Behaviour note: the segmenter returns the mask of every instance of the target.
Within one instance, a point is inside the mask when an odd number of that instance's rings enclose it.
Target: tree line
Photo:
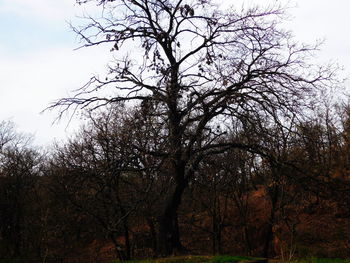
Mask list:
[[[83,42],[83,47],[104,46],[114,54],[105,76],[94,76],[70,97],[59,99],[48,108],[58,110],[60,116],[80,111],[88,120],[75,137],[43,154],[33,149],[23,137],[15,134],[7,122],[2,125],[2,174],[5,195],[2,232],[3,253],[15,257],[31,254],[42,261],[65,262],[84,254],[83,249],[103,251],[109,243],[120,260],[140,257],[192,253],[241,253],[269,257],[275,254],[291,257],[297,250],[301,253],[300,243],[307,250],[314,245],[321,251],[329,253],[349,253],[343,238],[349,230],[347,218],[349,205],[348,156],[348,107],[326,102],[340,84],[337,78],[337,68],[332,65],[316,65],[312,59],[318,47],[298,43],[288,31],[281,29],[285,8],[280,5],[221,8],[212,1],[194,0],[77,0],[78,4],[96,3],[101,9],[100,15],[87,17],[87,24],[71,27]],[[331,224],[336,235],[333,249],[323,247],[328,237],[316,238],[311,229],[331,221],[332,215],[338,218]],[[321,218],[319,224],[308,223],[315,213]]]
[[[56,145],[48,152],[44,153],[29,144],[28,139],[16,133],[10,123],[4,121],[1,126],[1,157],[0,168],[1,180],[0,231],[1,255],[5,258],[20,258],[34,262],[106,262],[115,258],[122,260],[137,258],[162,256],[161,220],[164,203],[172,192],[174,179],[168,175],[170,164],[164,156],[154,156],[142,150],[150,146],[154,150],[165,146],[159,137],[164,131],[155,128],[158,123],[145,121],[138,108],[128,109],[121,105],[89,115],[87,124],[66,143]],[[264,134],[260,136],[243,133],[226,135],[227,139],[239,136],[241,140],[255,140],[271,150],[275,159],[241,149],[233,149],[207,156],[200,164],[183,194],[176,218],[177,233],[183,249],[171,251],[176,254],[217,254],[232,253],[267,257],[278,256],[289,257],[306,253],[341,257],[350,256],[347,241],[349,230],[349,173],[350,165],[349,151],[348,110],[344,107],[341,123],[320,117],[296,125],[288,136],[277,130],[270,130],[271,136]]]

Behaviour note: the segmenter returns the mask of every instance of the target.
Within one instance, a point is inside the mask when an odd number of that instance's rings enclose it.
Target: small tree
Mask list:
[[[103,8],[102,17],[96,18],[90,17],[87,25],[73,30],[85,41],[84,46],[94,46],[106,43],[115,54],[115,61],[109,64],[109,74],[104,78],[94,77],[72,97],[60,99],[51,107],[61,107],[62,113],[72,107],[91,109],[121,101],[138,101],[145,110],[144,114],[151,115],[158,119],[164,129],[160,135],[166,147],[161,151],[146,151],[150,155],[166,157],[168,161],[168,175],[173,181],[172,189],[164,200],[161,217],[159,219],[159,234],[160,254],[164,255],[171,254],[175,248],[183,252],[177,222],[177,211],[180,205],[182,195],[202,159],[206,156],[227,150],[234,147],[254,152],[264,153],[264,149],[255,143],[224,139],[223,135],[230,129],[239,130],[244,123],[264,119],[264,125],[271,126],[277,125],[283,127],[293,121],[293,115],[302,114],[304,108],[317,93],[319,89],[325,88],[333,76],[333,71],[326,67],[315,67],[309,63],[309,57],[316,48],[297,44],[291,39],[291,35],[278,26],[284,11],[280,6],[254,7],[239,11],[234,8],[229,8],[223,11],[209,0],[77,0],[78,3],[95,2]]]

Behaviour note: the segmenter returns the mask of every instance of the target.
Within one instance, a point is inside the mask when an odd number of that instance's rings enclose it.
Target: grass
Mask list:
[[[210,263],[217,263],[234,262],[245,261],[254,260],[258,260],[258,258],[249,257],[245,256],[235,256],[221,255],[219,256],[215,256],[211,258]]]
[[[181,256],[179,257],[171,257],[155,259],[134,260],[127,261],[127,263],[186,263],[184,262],[193,263],[197,263],[208,262],[209,257],[203,256]],[[112,263],[120,263],[117,260]]]
[[[324,258],[310,257],[308,258],[296,260],[293,262],[300,263],[350,263],[350,259],[346,259],[332,258]]]

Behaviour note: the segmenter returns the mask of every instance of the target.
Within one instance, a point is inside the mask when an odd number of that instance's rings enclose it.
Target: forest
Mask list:
[[[71,96],[58,99],[45,109],[56,111],[58,120],[65,116],[79,116],[84,120],[79,131],[62,142],[57,142],[43,149],[32,145],[30,136],[17,132],[13,122],[0,121],[0,262],[81,262],[108,262],[182,255],[232,255],[251,256],[288,262],[295,258],[313,256],[329,258],[350,258],[350,106],[344,82],[339,79],[339,68],[332,63],[319,65],[314,61],[320,46],[298,43],[290,32],[280,27],[286,17],[286,8],[279,4],[246,8],[221,8],[211,0],[76,0],[81,6],[93,2],[102,9],[102,15],[85,17],[84,24],[71,27],[82,41],[82,48],[89,48],[93,53],[94,47],[102,45],[115,56],[113,61],[107,61],[106,76],[94,76]]]

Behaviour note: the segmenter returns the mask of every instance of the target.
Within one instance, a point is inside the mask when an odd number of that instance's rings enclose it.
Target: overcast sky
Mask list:
[[[58,124],[51,125],[58,112],[39,114],[53,100],[67,95],[70,91],[79,87],[87,81],[92,74],[102,72],[111,55],[106,48],[82,49],[74,51],[79,44],[74,34],[69,27],[67,21],[77,20],[76,15],[92,12],[93,6],[80,6],[75,4],[75,0],[0,0],[0,120],[11,120],[15,122],[19,131],[34,134],[36,145],[47,145],[54,139],[62,140],[77,127],[73,123],[66,129],[67,119]],[[293,31],[297,40],[308,43],[313,43],[319,39],[326,39],[320,54],[320,61],[334,60],[338,62],[345,67],[346,74],[350,73],[350,37],[349,33],[350,19],[349,13],[350,7],[350,0],[296,0],[291,2],[290,6],[297,6],[289,11],[293,20],[286,23],[287,27]],[[245,2],[265,3],[269,0],[246,0]],[[231,0],[232,5],[239,1]],[[283,4],[288,1],[280,0]]]

